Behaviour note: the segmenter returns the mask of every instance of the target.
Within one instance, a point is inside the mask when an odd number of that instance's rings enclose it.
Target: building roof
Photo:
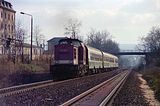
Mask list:
[[[31,47],[31,44],[25,43],[23,43],[23,47],[27,47],[30,48]],[[33,48],[41,48],[41,47],[34,45],[32,45]],[[18,47],[20,45],[15,45]]]
[[[0,0],[0,7],[6,9],[15,13],[17,11],[13,10],[12,5],[11,3],[3,0]]]
[[[55,37],[51,39],[46,42],[53,44],[51,45],[55,45],[58,44],[61,39],[67,39],[67,37]]]
[[[53,38],[48,40],[47,42],[49,42],[54,41],[58,39],[63,39],[68,37],[55,37]]]
[[[23,46],[26,47],[30,47],[31,45],[32,44],[24,43],[23,42]],[[33,45],[31,46],[34,48],[41,48],[39,46]]]

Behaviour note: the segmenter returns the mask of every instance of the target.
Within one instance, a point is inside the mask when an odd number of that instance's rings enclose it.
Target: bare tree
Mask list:
[[[16,24],[16,28],[15,26],[16,30],[16,38],[15,39],[19,40],[23,40],[24,43],[25,41],[26,40],[30,37],[27,35],[27,31],[24,29],[22,24],[21,21],[17,21]]]
[[[106,39],[110,34],[109,33],[104,31],[100,32],[101,31],[96,31],[93,29],[92,28],[88,35],[87,44],[91,46],[101,50],[102,49],[102,45],[103,45]]]
[[[24,58],[23,49],[24,42],[26,42],[29,37],[27,34],[27,31],[24,29],[22,24],[20,20],[19,19],[16,23],[16,28],[15,26],[16,34],[15,39],[12,40],[15,42],[15,49],[13,49],[15,53],[16,55],[17,53],[17,58],[20,56],[22,60],[22,62],[24,62]]]
[[[91,46],[106,52],[113,53],[115,53],[119,51],[119,47],[117,43],[116,42],[112,40],[112,37],[109,32],[105,31],[96,31],[93,29],[91,29],[91,31],[88,35],[87,44]]]
[[[41,47],[39,46],[43,44],[45,40],[45,36],[41,33],[41,30],[39,26],[37,24],[34,28],[34,36],[35,42],[38,47]]]
[[[153,27],[152,27],[151,31],[144,37],[141,38],[141,44],[143,48],[147,51],[149,51],[153,53],[151,55],[154,60],[154,63],[155,61],[157,65],[160,65],[160,27],[159,26],[155,26]]]
[[[154,52],[157,52],[160,48],[160,27],[152,27],[152,30],[148,33],[146,37],[142,37],[141,42],[142,40],[143,44],[147,50]]]
[[[118,43],[112,40],[112,39],[108,39],[104,42],[103,47],[103,49],[101,50],[111,53],[116,53],[120,51]]]
[[[46,42],[45,37],[46,36],[42,35],[43,37],[42,42],[42,46],[43,50],[44,50],[46,46]]]
[[[68,35],[70,35],[72,39],[73,38],[80,38],[81,40],[81,36],[77,34],[80,32],[80,28],[82,24],[81,23],[79,20],[75,19],[69,19],[67,25],[65,25],[65,30],[66,30],[65,34]]]

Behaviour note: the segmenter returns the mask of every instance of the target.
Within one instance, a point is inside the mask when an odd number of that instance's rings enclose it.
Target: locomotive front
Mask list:
[[[53,77],[64,77],[74,75],[75,77],[79,71],[80,63],[81,61],[83,65],[85,62],[85,60],[83,56],[84,56],[85,50],[84,52],[85,48],[86,47],[83,47],[80,41],[76,39],[72,39],[68,38],[66,39],[62,39],[60,40],[58,45],[55,45],[54,54],[54,65],[51,65],[51,71],[53,75]]]

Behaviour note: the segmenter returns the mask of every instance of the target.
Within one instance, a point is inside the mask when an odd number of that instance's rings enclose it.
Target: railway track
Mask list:
[[[53,83],[53,80],[49,80],[45,81],[39,82],[34,83],[26,84],[16,86],[5,88],[0,89],[0,97],[11,96],[9,95],[17,94],[22,92],[31,90],[37,88],[41,87],[46,86]]]
[[[79,77],[80,78],[69,79],[60,81],[56,81],[56,82],[52,80],[50,80],[38,82],[27,84],[20,85],[4,88],[0,89],[0,98],[3,97],[10,96],[16,94],[17,94],[28,91],[35,89],[44,87],[57,84],[60,83],[61,83],[74,80],[79,79],[81,78]],[[93,76],[95,75],[91,75],[89,76],[85,76],[88,77]]]
[[[117,92],[121,87],[125,81],[130,72],[129,71],[125,71],[121,73],[100,84],[79,95],[66,102],[60,105],[63,106],[89,106],[87,105],[94,106],[106,106],[110,102],[112,98]]]
[[[98,74],[82,77],[71,79],[60,81],[53,82],[52,80],[37,83],[21,85],[7,88],[0,89],[0,103],[3,103],[7,105],[11,106],[16,104],[17,106],[30,105],[40,104],[43,105],[55,105],[53,106],[59,105],[72,98],[93,87],[116,75],[121,72],[119,71],[112,71],[114,72],[109,72]]]

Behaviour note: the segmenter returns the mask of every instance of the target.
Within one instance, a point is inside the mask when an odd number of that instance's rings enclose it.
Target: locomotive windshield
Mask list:
[[[73,45],[78,47],[82,44],[79,43],[82,42],[77,39],[63,39],[59,41],[59,44],[68,44]]]

